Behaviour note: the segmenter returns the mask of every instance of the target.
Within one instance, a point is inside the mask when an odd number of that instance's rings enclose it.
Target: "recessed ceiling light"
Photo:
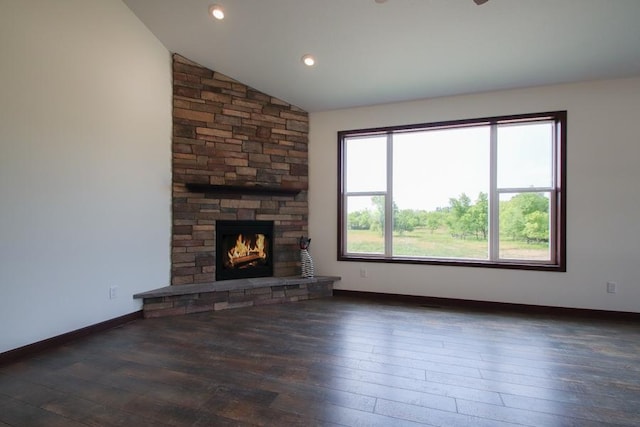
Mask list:
[[[209,14],[213,16],[215,18],[221,21],[224,17],[224,11],[222,7],[220,5],[214,4],[209,7]]]
[[[376,3],[381,4],[386,2],[388,0],[375,0]]]
[[[315,59],[311,54],[304,54],[301,59],[303,63],[307,66],[311,67],[311,66],[315,65],[316,60]]]

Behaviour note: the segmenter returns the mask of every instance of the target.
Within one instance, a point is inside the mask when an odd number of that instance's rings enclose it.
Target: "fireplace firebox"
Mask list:
[[[216,280],[223,280],[273,276],[273,231],[274,225],[273,221],[250,221],[216,221]]]

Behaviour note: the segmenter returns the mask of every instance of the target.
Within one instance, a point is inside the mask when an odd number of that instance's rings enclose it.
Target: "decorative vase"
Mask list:
[[[307,278],[314,277],[314,267],[312,258],[307,249],[301,249],[301,263],[302,277]]]

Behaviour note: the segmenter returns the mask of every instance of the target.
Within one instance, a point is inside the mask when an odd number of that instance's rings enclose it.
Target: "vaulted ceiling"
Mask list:
[[[169,50],[311,112],[424,98],[569,82],[640,75],[640,0],[491,0],[480,6],[471,0],[129,0],[123,1]],[[224,7],[226,18],[218,22],[208,15],[208,9],[214,2]],[[301,56],[312,53],[318,61],[314,67],[303,66]]]

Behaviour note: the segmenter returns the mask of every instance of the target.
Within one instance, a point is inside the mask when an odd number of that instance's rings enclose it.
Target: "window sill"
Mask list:
[[[390,258],[378,255],[354,254],[338,255],[338,261],[359,262],[368,262],[398,264],[412,264],[437,265],[463,267],[471,267],[490,268],[507,269],[528,270],[558,272],[566,272],[566,265],[544,263],[525,261],[504,261],[474,260],[470,259],[466,260],[434,258],[410,257],[396,257]]]

